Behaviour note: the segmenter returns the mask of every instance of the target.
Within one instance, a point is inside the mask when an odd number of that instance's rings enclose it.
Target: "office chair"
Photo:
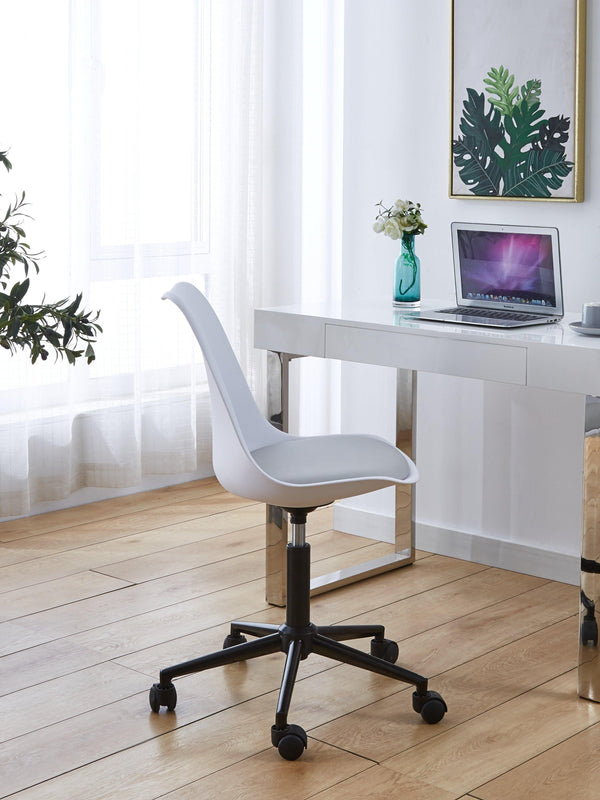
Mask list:
[[[222,650],[160,670],[159,682],[150,688],[150,706],[156,713],[163,706],[172,711],[178,702],[173,678],[279,651],[287,654],[271,738],[283,759],[296,760],[307,746],[307,734],[300,726],[288,723],[288,714],[299,663],[312,652],[414,685],[413,708],[429,724],[440,722],[448,707],[438,692],[429,691],[427,678],[396,665],[398,645],[385,637],[383,625],[345,625],[317,626],[310,621],[310,547],[305,538],[306,515],[317,508],[341,499],[399,483],[414,483],[418,476],[415,465],[406,455],[383,439],[369,435],[294,436],[276,429],[260,413],[218,318],[205,297],[191,284],[179,283],[163,296],[173,301],[185,315],[204,353],[210,392],[213,433],[213,467],[222,486],[233,494],[284,508],[290,515],[292,541],[287,546],[287,602],[285,623],[280,625],[233,621]],[[346,645],[342,641],[372,636],[370,654]],[[245,634],[256,638],[247,641]]]

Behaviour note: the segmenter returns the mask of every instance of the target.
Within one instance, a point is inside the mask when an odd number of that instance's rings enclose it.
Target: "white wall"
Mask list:
[[[346,6],[343,289],[345,299],[392,297],[392,265],[398,244],[371,231],[375,202],[403,197],[421,202],[429,228],[417,243],[421,262],[423,299],[453,298],[450,221],[463,220],[558,226],[560,232],[566,310],[578,311],[583,301],[600,299],[600,162],[594,134],[600,122],[598,49],[593,44],[600,40],[600,8],[588,2],[585,200],[583,204],[512,201],[454,200],[448,198],[450,105],[450,3],[444,0],[428,3],[388,0],[371,3],[349,0]],[[517,387],[423,374],[419,378],[418,462],[422,477],[417,492],[417,518],[420,523],[574,557],[579,553],[581,517],[581,482],[583,406],[581,398],[555,392],[527,391]],[[361,367],[344,367],[343,387],[346,398],[342,417],[345,428],[376,425],[379,432],[393,433],[392,409],[380,405],[381,387],[366,391],[364,387],[375,384],[371,367],[368,382],[360,378]],[[370,498],[358,506],[390,513],[384,500]],[[347,400],[356,385],[363,387]]]

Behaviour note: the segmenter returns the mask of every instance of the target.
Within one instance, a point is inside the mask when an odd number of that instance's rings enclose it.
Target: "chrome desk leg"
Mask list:
[[[288,538],[287,513],[277,506],[266,505],[266,602],[279,606],[286,606],[286,549]],[[269,422],[282,431],[288,431],[289,395],[289,365],[293,355],[268,351],[267,356],[267,411]]]
[[[395,530],[394,553],[311,579],[311,595],[319,594],[334,588],[413,563],[414,559],[414,485],[400,485],[395,487]],[[266,601],[274,605],[284,606],[286,602],[286,548],[288,536],[286,513],[277,507],[266,506]],[[416,411],[416,372],[405,370],[397,370],[396,437],[396,445],[410,456],[414,454]],[[289,364],[294,355],[269,352],[268,357],[268,380],[269,392],[268,415],[271,422],[284,431],[288,430],[288,410]]]
[[[414,507],[415,489],[414,485],[395,485],[395,528],[394,553],[311,579],[311,595],[316,595],[340,586],[414,563]],[[412,457],[415,445],[416,427],[416,395],[417,373],[409,370],[398,369],[396,385],[396,446]]]
[[[600,398],[587,396],[586,401],[586,413],[584,448],[583,493],[583,530],[581,552],[581,594],[579,638],[578,694],[584,698],[600,702],[600,656],[597,615],[600,611],[600,419]]]

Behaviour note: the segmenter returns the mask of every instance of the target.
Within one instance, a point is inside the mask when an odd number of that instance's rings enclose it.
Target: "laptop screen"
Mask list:
[[[560,261],[558,247],[558,231],[553,228],[484,225],[453,223],[453,247],[457,284],[457,299],[460,304],[518,309],[547,314],[562,313],[562,302],[560,282]]]

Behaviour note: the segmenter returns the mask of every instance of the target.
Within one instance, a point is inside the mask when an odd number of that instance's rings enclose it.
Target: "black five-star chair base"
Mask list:
[[[399,651],[395,642],[385,638],[383,625],[346,625],[318,626],[310,623],[310,544],[288,544],[287,551],[287,572],[288,576],[286,622],[280,626],[240,621],[232,622],[229,635],[225,638],[222,650],[161,670],[159,683],[154,684],[150,691],[150,707],[157,712],[162,705],[171,711],[176,707],[177,697],[173,678],[280,651],[287,654],[275,717],[275,723],[271,729],[271,741],[284,759],[294,760],[299,757],[307,745],[307,734],[300,726],[287,723],[294,685],[300,661],[314,653],[407,683],[414,685],[413,708],[429,724],[440,722],[447,710],[446,704],[438,692],[428,691],[428,679],[395,664]],[[343,640],[372,637],[370,654],[344,644]],[[302,526],[302,534],[294,538],[303,540],[306,510],[292,510],[292,525]],[[247,641],[245,634],[257,638]]]

